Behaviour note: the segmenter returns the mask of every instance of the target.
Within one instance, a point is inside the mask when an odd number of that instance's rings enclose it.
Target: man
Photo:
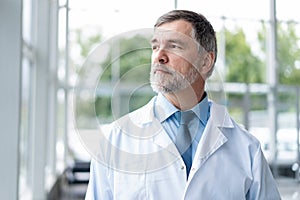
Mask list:
[[[227,200],[248,199],[275,200],[281,198],[267,163],[260,148],[259,142],[245,130],[239,127],[235,121],[230,118],[225,108],[209,100],[205,88],[205,81],[212,74],[217,54],[217,45],[214,29],[204,16],[190,11],[180,10],[174,10],[160,17],[156,23],[153,37],[151,41],[152,47],[152,66],[150,76],[151,85],[154,91],[158,93],[148,104],[109,125],[102,128],[104,139],[107,143],[99,143],[101,150],[91,162],[90,179],[85,199],[149,199],[153,200],[208,199]]]

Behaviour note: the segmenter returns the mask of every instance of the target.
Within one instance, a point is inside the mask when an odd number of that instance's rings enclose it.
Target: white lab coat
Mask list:
[[[280,196],[266,160],[263,155],[258,140],[235,123],[230,117],[225,107],[212,102],[210,116],[196,152],[188,179],[187,179],[183,161],[170,139],[154,116],[153,111],[154,99],[146,105],[102,129],[104,139],[99,143],[101,150],[92,161],[89,185],[87,190],[86,199],[90,199],[145,200],[180,200],[185,199],[192,200],[196,199],[211,200],[240,200],[244,199],[277,200]]]

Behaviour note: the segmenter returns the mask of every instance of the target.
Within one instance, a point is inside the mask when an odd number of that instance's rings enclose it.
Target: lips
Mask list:
[[[157,73],[163,73],[172,74],[170,72],[163,69],[155,69],[154,73],[156,74]]]
[[[154,74],[158,73],[173,74],[173,72],[167,67],[163,65],[156,65],[152,66],[154,67]]]

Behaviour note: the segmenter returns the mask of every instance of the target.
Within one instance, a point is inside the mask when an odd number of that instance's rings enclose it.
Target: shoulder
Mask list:
[[[219,129],[220,129],[227,139],[235,142],[241,145],[247,146],[250,145],[256,148],[260,148],[260,143],[258,139],[253,135],[242,125],[236,122],[236,120],[232,118],[228,112],[226,107],[222,105],[212,102],[211,105],[211,117],[214,122]]]
[[[238,124],[233,118],[232,121],[234,125],[234,131],[240,135],[241,139],[245,139],[243,140],[249,141],[250,144],[252,144],[257,147],[260,147],[260,143],[258,139],[245,128],[242,124]]]
[[[141,107],[123,116],[109,124],[103,127],[106,131],[104,132],[109,132],[113,130],[115,131],[120,130],[125,130],[129,131],[134,127],[143,127],[148,123],[153,121],[154,115],[154,104],[156,97],[153,97],[148,103]]]
[[[146,104],[138,109],[131,112],[117,120],[120,123],[127,123],[129,119],[131,121],[138,125],[139,124],[143,125],[143,124],[153,120],[154,116],[154,106],[156,98],[156,96],[155,96]]]

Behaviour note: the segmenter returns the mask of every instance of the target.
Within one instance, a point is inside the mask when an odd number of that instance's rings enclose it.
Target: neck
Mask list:
[[[198,84],[195,86],[194,87],[192,83],[191,87],[186,88],[177,92],[171,93],[165,93],[164,96],[178,109],[183,111],[188,110],[192,108],[197,104],[204,98],[205,98],[204,85],[205,84]]]

